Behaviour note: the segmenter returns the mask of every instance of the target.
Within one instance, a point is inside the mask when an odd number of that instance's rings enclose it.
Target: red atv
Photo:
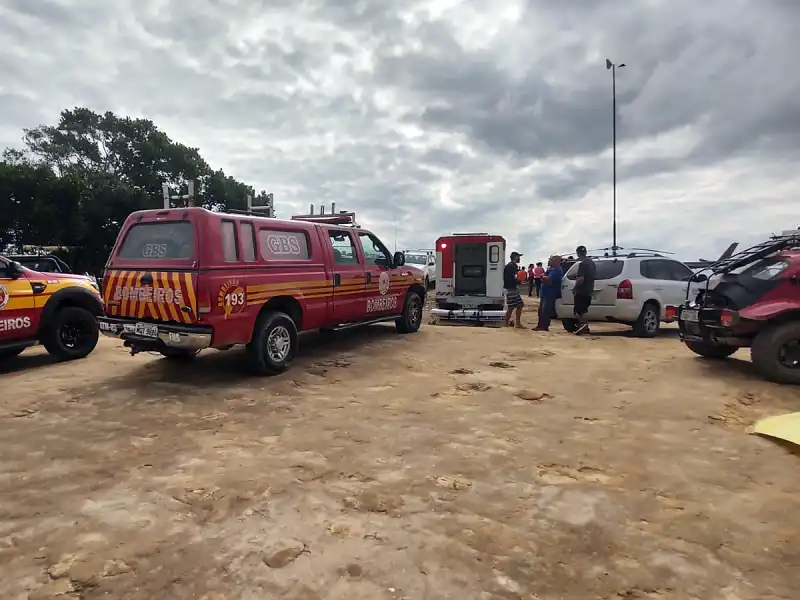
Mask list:
[[[800,385],[800,230],[784,233],[754,247],[712,264],[695,274],[692,279],[707,283],[694,300],[689,299],[677,309],[681,341],[691,350],[702,357],[718,359],[730,356],[743,347],[751,348],[751,360],[761,374],[774,382]]]

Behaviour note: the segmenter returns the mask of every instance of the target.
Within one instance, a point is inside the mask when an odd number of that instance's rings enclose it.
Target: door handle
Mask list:
[[[141,280],[141,283],[145,285],[152,285],[153,283],[153,279],[152,275],[144,275]]]
[[[334,275],[333,282],[335,287],[341,285],[341,275],[337,273],[335,274]]]
[[[369,284],[371,282],[372,274],[371,272],[367,272],[365,275],[366,279],[366,283],[368,283]]]

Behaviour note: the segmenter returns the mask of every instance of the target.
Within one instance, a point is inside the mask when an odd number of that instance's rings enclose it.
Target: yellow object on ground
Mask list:
[[[795,412],[766,418],[757,422],[753,428],[753,433],[787,441],[800,446],[800,412]]]

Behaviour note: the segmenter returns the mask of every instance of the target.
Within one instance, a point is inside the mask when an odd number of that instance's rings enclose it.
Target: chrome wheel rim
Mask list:
[[[288,357],[291,347],[291,336],[288,329],[284,326],[276,326],[270,333],[267,340],[267,353],[271,361],[276,362],[282,362]]]
[[[658,325],[658,317],[654,310],[646,310],[644,316],[644,322],[645,330],[649,333],[653,333],[657,331]]]
[[[419,321],[421,321],[422,315],[422,308],[421,303],[416,297],[409,299],[409,315],[408,317],[410,326],[416,326]]]

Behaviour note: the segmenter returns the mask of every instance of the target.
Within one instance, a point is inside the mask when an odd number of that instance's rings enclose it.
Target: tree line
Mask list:
[[[246,209],[248,196],[255,194],[253,188],[209,166],[197,150],[174,141],[150,120],[121,117],[110,112],[98,114],[86,108],[75,108],[61,113],[57,124],[23,130],[23,149],[5,149],[0,160],[0,252],[20,252],[30,248],[56,248],[55,253],[76,271],[100,274],[123,222],[128,215],[137,210],[163,207],[162,184],[167,183],[174,190],[186,194],[188,182],[195,181],[195,205],[215,210]]]

